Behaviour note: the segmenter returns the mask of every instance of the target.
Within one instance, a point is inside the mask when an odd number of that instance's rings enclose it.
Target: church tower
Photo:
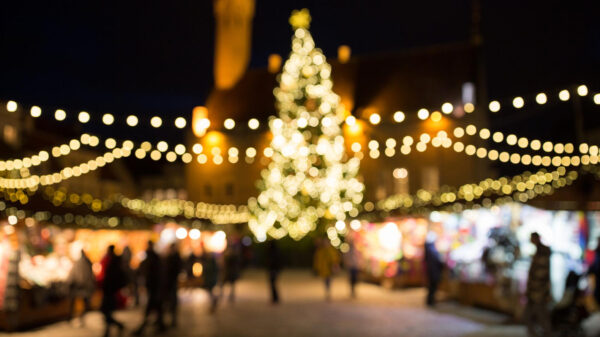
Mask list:
[[[240,79],[245,73],[250,60],[251,45],[252,23],[255,7],[255,0],[214,0],[214,11],[216,22],[215,55],[214,62],[214,70],[215,88],[224,90],[232,88]]]

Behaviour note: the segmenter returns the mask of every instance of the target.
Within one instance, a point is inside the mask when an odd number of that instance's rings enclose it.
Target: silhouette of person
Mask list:
[[[436,235],[432,232],[428,232],[424,248],[424,260],[427,280],[428,292],[426,300],[426,304],[432,307],[435,303],[435,297],[441,278],[443,267],[443,263],[440,258],[439,254],[435,245]]]
[[[269,278],[271,293],[271,303],[276,304],[280,302],[279,293],[277,287],[277,282],[278,276],[282,268],[282,264],[280,252],[277,244],[275,240],[270,240],[267,244],[267,250],[266,259],[267,269],[269,274]]]
[[[70,314],[71,312],[71,318],[74,318],[74,313],[76,301],[78,299],[82,299],[84,306],[84,310],[79,317],[79,324],[84,326],[84,322],[83,318],[86,312],[91,309],[91,299],[96,289],[96,282],[92,267],[92,263],[86,255],[83,249],[81,249],[80,258],[75,263],[69,274],[68,279],[71,301]]]
[[[202,265],[203,288],[207,290],[210,298],[210,307],[209,311],[211,314],[215,312],[217,307],[218,301],[218,297],[213,288],[217,285],[218,281],[218,266],[215,255],[213,252],[208,251],[204,249],[201,257]]]
[[[328,301],[331,297],[331,278],[335,269],[339,267],[340,258],[336,249],[331,245],[327,239],[321,238],[317,241],[317,248],[315,252],[313,267],[318,276],[323,279],[325,288],[325,296]]]
[[[161,332],[162,331],[166,330],[163,319],[163,292],[164,282],[162,265],[160,258],[154,249],[154,245],[152,241],[148,241],[145,260],[140,265],[140,273],[143,277],[148,299],[147,302],[143,321],[139,328],[135,332],[136,335],[141,335],[148,323],[149,317],[154,313],[156,316],[156,324]]]
[[[225,284],[229,283],[230,285],[229,301],[234,303],[235,297],[235,284],[237,280],[240,276],[242,265],[242,249],[240,241],[230,240],[230,242],[227,246],[227,248],[224,253],[224,269],[223,282],[222,287],[224,288]]]
[[[525,320],[528,330],[530,336],[546,336],[550,335],[552,330],[549,309],[548,307],[551,300],[550,263],[551,250],[541,242],[539,234],[535,232],[531,234],[530,240],[536,247],[536,251],[532,259],[529,271],[526,290],[527,304],[525,311]]]
[[[166,296],[165,300],[167,304],[168,311],[171,316],[171,326],[174,327],[177,325],[177,318],[178,296],[177,294],[178,288],[179,275],[183,267],[183,262],[180,256],[179,252],[175,243],[170,245],[165,265],[166,270],[165,275],[165,284]]]
[[[108,247],[107,253],[103,259],[103,270],[102,287],[103,293],[101,309],[105,319],[105,329],[104,336],[107,337],[110,333],[110,327],[116,324],[121,334],[124,329],[123,324],[115,319],[114,320],[113,313],[117,307],[117,295],[120,289],[124,287],[126,283],[125,273],[122,270],[122,263],[120,257],[115,254],[114,250],[115,248],[113,244]]]

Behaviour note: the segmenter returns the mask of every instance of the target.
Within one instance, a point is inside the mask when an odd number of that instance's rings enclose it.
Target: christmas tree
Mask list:
[[[292,13],[290,23],[294,29],[292,41],[292,51],[278,79],[280,84],[274,91],[280,117],[270,119],[269,125],[273,136],[270,146],[272,154],[268,167],[262,171],[259,183],[260,195],[248,201],[252,215],[248,225],[260,242],[270,236],[277,239],[288,235],[297,241],[318,227],[358,215],[364,186],[357,178],[360,162],[358,158],[347,158],[341,126],[344,120],[344,109],[340,107],[339,98],[332,90],[331,68],[321,50],[317,49],[309,31],[310,16],[307,9]]]

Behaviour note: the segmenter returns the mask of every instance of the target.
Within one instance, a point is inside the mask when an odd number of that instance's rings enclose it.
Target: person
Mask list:
[[[598,238],[598,244],[595,251],[595,258],[593,262],[590,266],[588,270],[588,275],[594,275],[595,283],[593,294],[594,300],[595,298],[596,305],[600,305],[600,238]]]
[[[103,293],[102,299],[101,310],[105,319],[105,329],[104,336],[107,337],[110,333],[110,328],[113,324],[117,326],[122,335],[125,326],[120,322],[113,318],[113,314],[117,307],[118,299],[117,300],[118,292],[126,285],[126,278],[124,273],[122,270],[122,263],[119,256],[114,253],[115,245],[110,245],[105,256],[102,261],[104,267],[102,271],[103,277],[101,281]]]
[[[75,318],[74,315],[76,301],[79,299],[83,302],[84,307],[82,312],[77,321],[79,326],[84,326],[84,314],[91,309],[91,299],[96,289],[96,282],[92,267],[92,263],[86,255],[83,249],[81,249],[79,259],[74,264],[69,274],[68,278],[69,290],[71,299],[70,308],[71,318]]]
[[[143,277],[147,295],[147,302],[143,322],[135,332],[135,335],[141,335],[144,331],[150,317],[154,313],[156,316],[156,324],[160,332],[166,330],[163,319],[162,286],[163,288],[163,271],[161,268],[161,263],[160,258],[154,249],[154,245],[152,241],[148,241],[146,252],[146,257],[140,266],[140,273]]]
[[[330,300],[331,296],[331,278],[336,268],[339,267],[340,258],[338,252],[331,245],[327,239],[322,238],[317,241],[317,248],[315,252],[313,264],[314,269],[318,276],[323,279],[325,287],[325,296],[326,300]]]
[[[203,248],[203,253],[201,257],[202,265],[203,288],[207,290],[210,300],[210,307],[209,312],[212,314],[216,312],[218,301],[218,297],[213,288],[217,285],[218,281],[218,266],[215,254]]]
[[[551,314],[551,319],[553,331],[559,332],[558,336],[583,336],[583,329],[581,325],[582,321],[589,316],[589,312],[585,309],[585,299],[579,286],[580,276],[575,271],[570,271],[566,279],[565,289],[562,298],[553,308]]]
[[[270,240],[267,244],[266,264],[269,275],[269,281],[271,292],[271,304],[278,304],[280,300],[278,291],[277,286],[277,279],[280,271],[282,267],[281,258],[279,249],[275,240]]]
[[[424,261],[427,281],[428,291],[426,299],[426,303],[429,307],[435,305],[435,297],[441,278],[443,267],[443,263],[435,246],[436,236],[432,231],[427,234],[424,250]]]
[[[225,284],[229,283],[230,285],[229,301],[234,303],[235,297],[235,284],[240,275],[241,269],[242,260],[241,255],[241,245],[239,241],[231,240],[226,249],[224,253],[224,273],[223,278],[222,289],[224,288]]]
[[[131,250],[129,246],[125,246],[121,254],[122,267],[124,272],[126,276],[127,284],[126,288],[128,292],[128,295],[132,296],[135,300],[137,298],[135,286],[135,275],[131,265],[132,258],[132,254]]]
[[[348,251],[344,255],[345,260],[344,260],[347,270],[348,268],[350,287],[351,293],[351,297],[354,298],[356,297],[356,290],[355,290],[358,279],[358,275],[359,271],[358,266],[358,253],[355,246],[354,242],[351,238],[348,242],[349,247]]]
[[[177,322],[178,293],[177,295],[178,287],[179,275],[183,267],[183,262],[179,254],[176,243],[170,245],[165,265],[166,269],[165,274],[166,279],[165,282],[166,297],[165,299],[168,305],[168,311],[171,316],[171,327],[176,327]]]
[[[536,251],[532,259],[529,271],[526,289],[527,304],[525,310],[525,321],[527,325],[528,332],[530,336],[547,336],[551,334],[551,324],[549,306],[551,299],[550,268],[550,262],[551,250],[541,242],[539,234],[534,232],[530,237],[531,242],[536,246]]]

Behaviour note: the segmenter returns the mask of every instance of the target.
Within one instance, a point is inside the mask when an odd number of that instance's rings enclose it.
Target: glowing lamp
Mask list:
[[[339,62],[343,64],[348,62],[350,60],[351,54],[351,49],[349,46],[345,45],[342,45],[338,47],[338,58]]]
[[[193,109],[192,126],[193,131],[195,136],[199,137],[203,136],[210,125],[210,121],[208,118],[208,111],[206,107],[202,106],[198,106]]]

